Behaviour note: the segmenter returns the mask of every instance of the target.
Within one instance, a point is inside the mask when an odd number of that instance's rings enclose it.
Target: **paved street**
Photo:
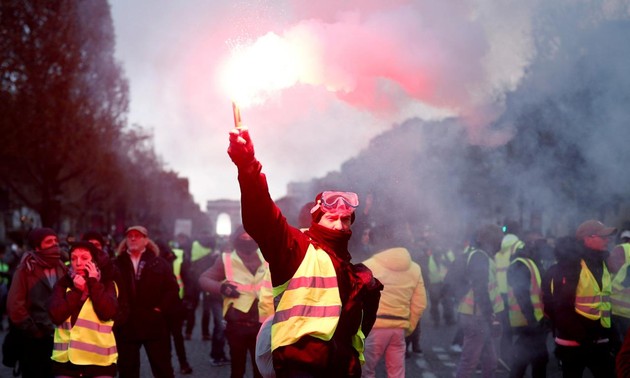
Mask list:
[[[415,378],[452,377],[457,365],[459,355],[449,351],[449,346],[457,327],[451,326],[433,327],[428,319],[424,319],[421,343],[423,350],[423,354],[413,354],[406,359],[406,376]],[[230,378],[230,366],[220,367],[211,367],[209,361],[210,342],[202,340],[197,326],[192,340],[186,342],[187,351],[190,363],[194,371],[192,375],[179,375],[179,366],[173,352],[173,362],[177,377],[205,377]],[[548,378],[554,378],[561,377],[555,359],[551,355],[548,371]],[[148,362],[144,356],[142,363],[142,378],[148,378],[152,377]],[[11,377],[11,370],[3,366],[0,369],[0,377]],[[508,377],[508,373],[504,370],[497,373],[497,377]],[[387,377],[382,366],[379,369],[378,377]],[[248,365],[247,377],[251,377],[251,369]],[[6,332],[2,332],[2,339]]]

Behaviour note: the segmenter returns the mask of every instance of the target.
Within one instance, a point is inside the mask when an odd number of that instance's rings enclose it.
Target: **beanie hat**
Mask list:
[[[231,242],[233,243],[242,235],[246,233],[246,231],[243,226],[244,225],[239,225],[230,236]]]
[[[311,220],[314,220],[314,218],[310,211],[316,204],[317,203],[311,201],[311,202],[306,203],[301,209],[298,216],[298,227],[301,228],[307,228],[310,226]]]
[[[102,234],[100,232],[94,231],[87,231],[82,235],[81,240],[81,241],[85,241],[96,240],[102,245],[100,246],[105,246],[105,241]]]
[[[48,236],[57,236],[56,232],[50,228],[35,228],[29,232],[27,239],[28,239],[29,245],[33,248],[41,248],[41,242]]]

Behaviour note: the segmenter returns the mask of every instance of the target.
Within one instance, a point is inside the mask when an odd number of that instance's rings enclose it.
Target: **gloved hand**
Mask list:
[[[220,289],[222,295],[229,298],[236,298],[240,297],[240,294],[237,289],[236,286],[231,283],[227,282],[223,282]]]
[[[239,127],[231,130],[229,138],[230,144],[227,151],[231,159],[237,167],[245,167],[255,161],[253,144],[250,137],[248,127]]]

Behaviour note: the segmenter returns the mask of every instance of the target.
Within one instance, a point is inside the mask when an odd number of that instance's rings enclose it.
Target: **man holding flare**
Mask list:
[[[262,166],[255,157],[253,145],[247,127],[236,127],[230,133],[229,155],[237,167],[241,194],[242,217],[245,230],[257,242],[264,257],[269,264],[276,308],[271,331],[271,347],[276,377],[360,377],[364,340],[374,324],[382,285],[363,264],[352,264],[347,244],[352,234],[350,229],[359,201],[356,193],[329,191],[319,193],[311,210],[311,226],[303,232],[289,224],[270,196],[265,175],[261,172]]]

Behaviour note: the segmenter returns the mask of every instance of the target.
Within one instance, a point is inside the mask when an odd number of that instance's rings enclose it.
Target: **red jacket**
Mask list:
[[[302,261],[310,244],[314,244],[325,250],[331,258],[336,272],[342,304],[342,310],[337,328],[331,341],[325,341],[308,336],[304,337],[294,344],[278,348],[273,353],[274,366],[276,370],[305,370],[321,376],[360,376],[361,370],[358,354],[351,345],[351,339],[361,326],[366,337],[375,321],[382,285],[372,275],[367,266],[350,264],[350,256],[347,250],[347,244],[350,234],[337,236],[329,230],[313,225],[304,233],[288,224],[286,219],[270,197],[265,175],[261,171],[260,162],[254,161],[249,166],[239,168],[239,182],[241,190],[242,215],[244,228],[258,244],[262,253],[269,265],[274,288],[290,280]]]

